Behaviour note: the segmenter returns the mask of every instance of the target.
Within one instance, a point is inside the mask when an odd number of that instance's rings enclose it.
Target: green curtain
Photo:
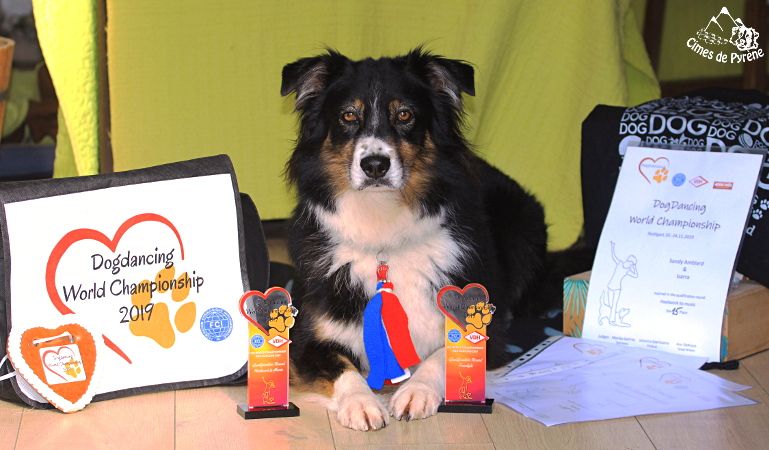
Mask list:
[[[97,0],[33,0],[33,9],[40,45],[54,85],[60,106],[54,174],[60,176],[91,175],[99,172],[99,117],[97,35]]]
[[[437,53],[471,62],[476,68],[476,97],[467,99],[467,135],[479,153],[519,181],[545,204],[553,248],[562,248],[575,241],[582,226],[579,164],[581,122],[596,104],[628,105],[658,97],[658,84],[650,68],[630,1],[481,0],[409,1],[295,1],[107,0],[107,36],[111,134],[115,170],[123,170],[227,152],[235,164],[240,190],[252,195],[264,219],[288,217],[294,202],[281,174],[292,147],[296,126],[291,99],[279,97],[281,67],[297,58],[319,53],[328,45],[353,58],[400,54],[420,44]],[[41,41],[62,106],[71,145],[66,151],[66,140],[59,141],[57,174],[63,174],[67,156],[81,175],[98,168],[95,38],[88,33],[96,29],[94,1],[35,0],[35,14],[43,13],[50,30],[40,29]]]

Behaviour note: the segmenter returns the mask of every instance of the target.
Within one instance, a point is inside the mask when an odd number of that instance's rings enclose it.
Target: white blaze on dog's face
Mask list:
[[[403,174],[403,167],[400,156],[394,147],[383,140],[373,136],[366,136],[356,140],[350,170],[350,177],[351,187],[356,190],[398,190],[404,185]]]

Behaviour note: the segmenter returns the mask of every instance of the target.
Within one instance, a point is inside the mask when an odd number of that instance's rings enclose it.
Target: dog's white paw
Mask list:
[[[361,392],[348,395],[340,399],[337,414],[337,418],[340,424],[349,428],[360,431],[378,430],[386,426],[389,422],[389,413],[376,396],[370,392],[366,393]]]
[[[391,399],[389,407],[392,415],[398,420],[407,419],[407,420],[422,419],[429,417],[436,414],[442,398],[441,393],[437,391],[435,387],[417,380],[412,379],[398,389]]]

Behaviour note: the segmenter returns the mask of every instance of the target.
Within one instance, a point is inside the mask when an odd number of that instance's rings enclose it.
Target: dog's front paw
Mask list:
[[[389,413],[373,393],[359,393],[347,395],[339,401],[337,416],[339,423],[344,426],[359,431],[365,431],[381,429],[389,423]]]
[[[441,393],[437,391],[434,387],[422,382],[412,379],[402,386],[392,397],[390,403],[390,410],[393,416],[398,420],[406,419],[409,420],[426,418],[436,414],[441,401]]]

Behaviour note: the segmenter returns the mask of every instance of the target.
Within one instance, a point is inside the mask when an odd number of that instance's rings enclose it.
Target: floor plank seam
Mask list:
[[[747,372],[752,378],[757,386],[753,386],[759,388],[766,394],[769,394],[769,386],[764,386],[756,375],[751,370],[749,365],[742,363],[741,365]]]
[[[476,414],[480,419],[483,425],[487,435],[488,441],[493,446],[494,446],[494,442],[491,431],[489,429],[487,422],[484,420],[486,415],[484,414]]]
[[[17,427],[17,430],[13,448],[15,449],[17,448],[18,440],[20,435],[20,431],[26,408],[22,408],[21,414],[19,420]]]
[[[324,408],[326,415],[328,423],[328,428],[331,436],[332,442],[334,449],[337,449],[336,439],[334,434],[332,425],[331,420],[332,420],[330,416],[329,411],[328,409]]]
[[[639,419],[638,416],[634,416],[634,418],[642,430],[649,441],[649,442],[653,447],[656,450],[657,450],[656,444],[654,442],[651,438],[647,431],[642,424]]]
[[[489,428],[488,424],[486,420],[487,417],[491,417],[483,414],[479,414],[480,417],[486,431],[489,441],[489,442],[495,450],[496,450],[496,444],[494,440],[493,436]]]

